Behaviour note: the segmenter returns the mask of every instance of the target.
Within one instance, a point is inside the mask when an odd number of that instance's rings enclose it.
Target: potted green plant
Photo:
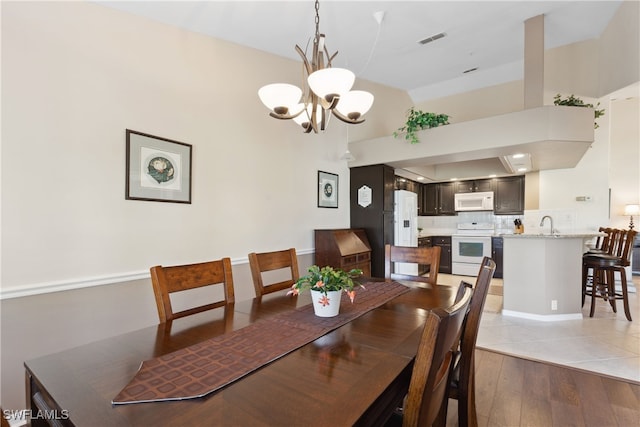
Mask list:
[[[572,106],[583,107],[594,108],[594,114],[595,120],[604,115],[605,110],[596,108],[601,104],[598,102],[595,107],[593,104],[588,104],[584,103],[581,99],[574,96],[573,94],[566,98],[562,98],[561,94],[557,94],[554,98],[554,105],[565,106]],[[598,128],[600,126],[594,120],[594,128]]]
[[[340,292],[345,291],[353,304],[355,296],[355,288],[357,285],[362,287],[355,279],[363,274],[361,269],[353,269],[347,272],[340,269],[335,269],[329,266],[320,267],[313,265],[308,269],[308,274],[298,279],[292,286],[287,295],[296,295],[305,290],[310,290],[316,315],[323,317],[332,317],[338,314],[340,302]]]
[[[449,116],[445,114],[439,114],[417,110],[413,106],[407,113],[407,119],[404,126],[399,128],[392,135],[397,138],[400,135],[404,133],[406,138],[411,144],[417,144],[419,141],[415,133],[420,130],[436,127],[449,124]]]

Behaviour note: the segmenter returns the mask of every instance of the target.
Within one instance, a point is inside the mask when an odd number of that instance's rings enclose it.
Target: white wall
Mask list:
[[[83,2],[10,3],[3,6],[3,129],[3,252],[2,293],[54,283],[143,272],[152,265],[190,262],[223,257],[244,258],[248,252],[293,246],[302,251],[313,249],[313,228],[349,226],[347,162],[338,160],[346,148],[346,125],[334,119],[324,135],[306,135],[293,123],[272,119],[257,97],[258,87],[282,79],[299,80],[300,64]],[[125,129],[129,128],[193,145],[193,201],[191,205],[124,200]],[[339,174],[339,209],[317,209],[316,190],[318,169]],[[395,105],[393,98],[406,99],[405,93],[384,88],[376,92],[378,113],[372,111],[371,121],[374,125],[386,100]],[[357,132],[366,133],[367,121]]]
[[[150,21],[87,2],[2,2],[2,267],[1,278],[2,384],[0,402],[5,410],[24,408],[23,360],[158,323],[147,271],[151,265],[189,263],[229,256],[233,259],[236,299],[252,298],[254,293],[245,258],[249,252],[295,247],[300,253],[300,266],[304,271],[313,261],[313,229],[349,227],[349,174],[346,162],[339,159],[347,148],[347,138],[370,138],[392,133],[411,103],[407,93],[357,79],[356,87],[374,92],[376,100],[364,123],[354,128],[333,119],[324,135],[305,135],[294,123],[271,119],[256,93],[265,84],[283,81],[300,84],[300,63]],[[187,143],[193,146],[192,205],[125,200],[125,132],[127,128]],[[339,174],[339,209],[317,208],[317,170]]]

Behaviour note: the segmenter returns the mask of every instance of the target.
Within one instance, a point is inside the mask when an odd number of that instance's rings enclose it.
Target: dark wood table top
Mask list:
[[[35,387],[49,397],[58,409],[67,411],[70,421],[77,426],[109,426],[240,425],[245,426],[280,425],[370,425],[381,419],[406,391],[411,367],[427,309],[452,305],[455,290],[447,286],[433,287],[427,284],[403,282],[413,289],[404,294],[212,394],[202,398],[182,401],[111,405],[111,400],[134,377],[142,361],[166,354],[224,333],[242,328],[266,316],[310,304],[308,292],[294,298],[278,293],[179,319],[25,362],[28,377],[32,377]]]

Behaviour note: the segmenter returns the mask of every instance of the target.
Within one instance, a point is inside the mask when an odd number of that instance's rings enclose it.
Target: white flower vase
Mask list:
[[[338,315],[340,306],[341,294],[342,291],[328,291],[326,294],[320,291],[310,290],[315,314],[315,315],[321,317],[333,317]]]

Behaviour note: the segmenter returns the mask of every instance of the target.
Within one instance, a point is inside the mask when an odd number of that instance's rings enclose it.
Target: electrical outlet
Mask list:
[[[552,300],[551,303],[551,310],[555,311],[556,310],[558,309],[557,302],[557,300]]]

